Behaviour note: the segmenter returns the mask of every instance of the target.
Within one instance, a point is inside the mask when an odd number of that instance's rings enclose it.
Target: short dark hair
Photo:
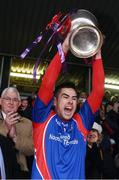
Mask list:
[[[75,90],[78,95],[77,89],[74,83],[69,81],[70,82],[64,82],[56,86],[54,93],[54,95],[56,98],[59,94],[62,88],[71,88]]]

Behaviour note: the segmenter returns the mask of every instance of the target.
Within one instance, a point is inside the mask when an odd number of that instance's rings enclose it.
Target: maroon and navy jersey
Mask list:
[[[61,118],[52,110],[53,102],[53,93],[54,85],[57,79],[61,69],[61,63],[59,55],[57,54],[50,64],[43,79],[40,89],[39,88],[38,96],[34,104],[33,113],[33,129],[34,141],[35,155],[32,172],[32,179],[85,179],[85,165],[86,143],[86,139],[88,132],[91,128],[93,124],[94,120],[94,114],[99,107],[103,95],[103,91],[104,75],[102,67],[102,60],[95,60],[97,61],[93,66],[94,70],[93,75],[94,73],[95,78],[99,78],[98,83],[100,83],[100,93],[98,93],[99,87],[97,85],[95,89],[96,82],[94,78],[93,83],[93,89],[91,94],[81,108],[80,112],[76,113],[69,121],[63,122]],[[100,72],[100,76],[97,71],[96,67],[98,67]]]

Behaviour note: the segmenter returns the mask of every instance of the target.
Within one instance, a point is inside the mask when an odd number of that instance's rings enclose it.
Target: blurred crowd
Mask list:
[[[112,95],[110,91],[106,90],[105,93],[102,103],[97,113],[96,111],[95,118],[95,122],[88,136],[87,141],[87,146],[86,167],[86,178],[89,179],[119,179],[119,94]],[[85,101],[87,97],[87,95],[85,92],[81,92],[79,98],[79,108],[82,106]]]

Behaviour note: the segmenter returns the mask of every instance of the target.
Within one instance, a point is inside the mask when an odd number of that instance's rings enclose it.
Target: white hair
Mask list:
[[[9,92],[15,92],[16,93],[19,100],[21,100],[20,94],[18,90],[14,87],[9,87],[7,88],[6,88],[2,91],[1,96],[1,98],[5,97],[5,95]]]

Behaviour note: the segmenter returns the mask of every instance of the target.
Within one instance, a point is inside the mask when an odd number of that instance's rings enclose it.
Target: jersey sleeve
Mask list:
[[[90,106],[93,113],[95,113],[99,108],[102,101],[102,99],[104,95],[104,80],[105,78],[104,73],[103,64],[101,59],[97,59],[93,61],[92,70],[92,90],[88,98],[87,99],[88,102]]]
[[[59,54],[60,53],[57,53],[51,62],[47,69],[42,81],[40,88],[38,92],[38,96],[42,101],[43,103],[47,105],[53,96],[53,92],[55,87],[56,80],[58,79],[59,74],[61,70],[62,65],[61,60]]]
[[[56,81],[58,77],[61,70],[62,65],[61,60],[58,52],[54,57],[52,61],[50,63],[48,67],[42,80],[41,86],[40,86],[37,97],[35,101],[32,114],[33,114],[33,121],[37,122],[41,122],[45,120],[47,117],[51,109],[53,102],[53,93]]]
[[[77,119],[79,119],[78,123],[79,127],[80,126],[82,127],[79,129],[84,129],[88,131],[91,130],[92,126],[94,122],[95,114],[99,108],[104,94],[104,73],[102,61],[101,59],[96,59],[98,60],[93,61],[92,70],[93,70],[92,79],[92,89],[91,93],[87,99],[84,103],[79,112],[79,114],[78,112],[80,119],[77,115]],[[82,124],[82,125],[79,124],[83,123]]]
[[[83,105],[82,106],[81,110],[80,110],[79,114],[81,117],[84,128],[86,128],[86,130],[90,131],[94,122],[94,115],[90,106],[88,103],[88,101],[85,101]]]

